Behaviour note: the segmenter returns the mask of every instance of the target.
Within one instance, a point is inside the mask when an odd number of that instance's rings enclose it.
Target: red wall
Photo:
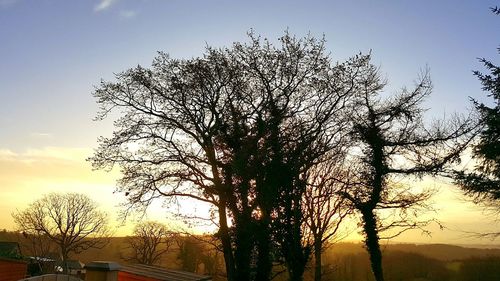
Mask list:
[[[4,259],[0,259],[0,281],[16,281],[22,279],[26,277],[27,269],[27,264],[24,262],[20,261],[16,261]]]
[[[131,273],[120,271],[118,273],[118,281],[160,281],[157,279],[148,277],[137,275]],[[0,279],[0,281],[4,281],[2,280]]]

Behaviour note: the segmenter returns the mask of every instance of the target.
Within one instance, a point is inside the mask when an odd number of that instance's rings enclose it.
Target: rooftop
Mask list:
[[[121,272],[126,272],[131,274],[143,276],[163,281],[197,281],[212,280],[211,277],[188,272],[166,269],[159,267],[154,266],[142,265],[136,264],[138,265],[123,265],[120,269]]]

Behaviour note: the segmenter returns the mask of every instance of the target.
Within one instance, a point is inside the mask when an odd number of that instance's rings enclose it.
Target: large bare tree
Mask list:
[[[85,195],[76,193],[70,193],[62,194],[52,193],[46,195],[30,204],[26,209],[13,213],[13,217],[19,230],[27,235],[36,235],[40,237],[46,236],[58,246],[63,265],[65,265],[71,253],[79,253],[91,248],[102,248],[108,241],[109,232],[107,214],[99,210],[97,204]],[[67,271],[66,265],[63,271]]]
[[[343,63],[333,64],[325,50],[324,41],[308,37],[301,40],[287,34],[281,38],[278,47],[251,34],[249,44],[236,43],[229,49],[208,48],[203,57],[186,60],[171,59],[167,54],[161,54],[156,58],[151,69],[139,67],[118,74],[115,82],[103,82],[94,93],[102,109],[97,119],[106,118],[112,111],[120,113],[112,137],[100,139],[100,146],[91,160],[96,168],[109,168],[117,165],[121,168],[123,176],[118,183],[118,190],[128,194],[129,206],[142,208],[157,198],[163,198],[170,203],[179,197],[189,197],[212,204],[217,211],[219,229],[217,235],[221,240],[228,280],[269,280],[274,253],[281,253],[284,257],[293,280],[301,280],[308,254],[302,243],[302,199],[306,185],[305,174],[323,154],[335,148],[343,122],[342,113],[356,86],[355,79],[368,56],[359,55]]]

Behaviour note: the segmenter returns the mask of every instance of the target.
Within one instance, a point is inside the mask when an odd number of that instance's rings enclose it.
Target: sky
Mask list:
[[[159,50],[178,58],[200,57],[207,45],[218,47],[230,46],[234,42],[247,40],[246,33],[251,29],[272,41],[282,35],[285,30],[298,36],[325,36],[333,61],[341,61],[360,52],[372,52],[374,62],[388,80],[387,93],[394,93],[406,85],[411,86],[422,69],[429,67],[435,90],[427,102],[429,118],[440,118],[456,112],[466,112],[471,106],[469,98],[488,101],[472,71],[483,68],[476,58],[485,57],[498,62],[497,48],[500,43],[498,35],[500,19],[489,11],[489,7],[499,5],[498,1],[435,1],[431,0],[411,1],[309,1],[273,0],[269,1],[189,0],[0,0],[0,229],[16,229],[10,213],[24,208],[32,201],[49,192],[82,192],[92,197],[115,219],[124,196],[113,192],[118,172],[93,171],[86,159],[97,146],[97,137],[110,135],[113,129],[112,120],[92,121],[97,112],[97,105],[92,95],[93,89],[102,80],[112,80],[115,74],[137,65],[149,66]],[[439,190],[435,198],[436,217],[448,228],[441,230],[434,225],[430,238],[411,231],[395,241],[424,243],[485,244],[498,242],[473,238],[466,232],[475,231],[498,231],[500,225],[461,195],[460,191],[444,179],[422,182]],[[159,202],[149,213],[148,218],[169,222]],[[130,235],[130,227],[117,228],[117,235]],[[184,208],[196,212],[191,203]]]

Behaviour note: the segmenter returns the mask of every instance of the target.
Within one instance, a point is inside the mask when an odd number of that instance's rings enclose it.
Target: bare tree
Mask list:
[[[339,230],[343,221],[352,211],[345,198],[338,195],[349,186],[336,180],[340,178],[344,178],[342,166],[334,164],[341,159],[334,158],[320,164],[311,171],[308,176],[308,186],[303,198],[305,227],[305,234],[306,244],[312,244],[314,259],[314,280],[318,281],[322,280],[322,255],[323,251],[336,241],[344,238],[349,232],[341,233]]]
[[[382,258],[379,242],[379,232],[393,228],[401,229],[397,234],[407,229],[420,227],[415,210],[426,207],[425,202],[432,193],[403,183],[409,176],[415,182],[425,175],[448,175],[447,165],[459,160],[459,156],[471,139],[476,126],[471,120],[457,117],[447,122],[438,121],[429,128],[425,127],[421,103],[431,93],[432,87],[428,72],[423,73],[413,90],[404,89],[400,94],[382,100],[380,95],[386,83],[381,79],[377,67],[367,64],[361,79],[356,82],[360,85],[358,101],[349,115],[352,122],[352,147],[348,157],[349,173],[342,181],[350,186],[341,193],[361,215],[366,247],[370,256],[372,271],[377,281],[383,281]],[[392,210],[396,220],[388,222],[380,217],[386,214],[388,210]]]
[[[85,195],[76,193],[58,194],[52,193],[46,195],[30,204],[25,210],[13,212],[13,217],[20,231],[29,235],[45,235],[59,247],[59,251],[64,267],[64,271],[67,272],[66,263],[71,253],[79,253],[91,248],[101,248],[108,242],[107,238],[109,234],[107,215],[98,209],[97,204]]]
[[[134,229],[132,236],[128,237],[128,247],[131,251],[125,259],[131,261],[142,264],[152,265],[160,263],[163,255],[168,252],[174,240],[174,234],[170,231],[168,229],[166,225],[156,222],[149,221],[137,224]]]
[[[212,204],[217,210],[219,231],[216,235],[221,240],[228,280],[268,280],[272,266],[274,241],[281,241],[280,246],[294,280],[301,280],[304,268],[309,256],[302,243],[302,199],[305,189],[304,175],[324,153],[335,148],[340,126],[340,115],[354,89],[354,80],[367,57],[359,55],[342,64],[333,64],[325,52],[324,41],[310,37],[298,39],[287,34],[280,39],[281,46],[276,47],[252,34],[250,44],[235,43],[229,50],[208,48],[203,57],[186,60],[175,60],[162,53],[154,62],[152,69],[139,67],[117,74],[117,82],[103,82],[94,93],[102,109],[98,119],[104,118],[115,109],[123,114],[114,122],[116,129],[111,138],[101,138],[99,147],[91,160],[96,168],[110,168],[116,165],[120,166],[123,176],[118,183],[118,190],[128,194],[130,208],[143,208],[158,197],[174,203],[177,197],[189,197]]]
[[[21,245],[24,246],[29,254],[35,257],[48,258],[50,254],[54,253],[54,244],[51,240],[47,235],[40,231],[37,233],[27,233],[23,231],[20,233],[19,240],[21,241]]]

